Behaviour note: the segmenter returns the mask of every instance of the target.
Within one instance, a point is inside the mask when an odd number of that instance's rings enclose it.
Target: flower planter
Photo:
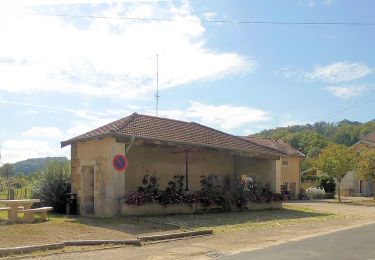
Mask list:
[[[253,211],[260,210],[265,210],[276,209],[280,209],[282,208],[282,204],[281,202],[277,202],[273,201],[268,203],[264,203],[248,202],[247,205],[247,209],[250,210],[255,210]]]

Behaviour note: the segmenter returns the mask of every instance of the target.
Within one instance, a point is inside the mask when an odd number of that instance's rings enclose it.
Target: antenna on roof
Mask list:
[[[157,53],[156,58],[156,96],[155,94],[156,102],[156,116],[158,116],[158,112],[159,98],[160,98],[159,93],[159,64],[158,59],[159,55]]]

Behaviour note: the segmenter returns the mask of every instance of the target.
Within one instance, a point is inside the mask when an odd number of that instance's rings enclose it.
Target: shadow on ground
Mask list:
[[[144,218],[130,217],[118,217],[110,218],[78,217],[78,216],[72,221],[85,225],[92,226],[98,228],[110,229],[116,231],[122,232],[133,235],[137,235],[153,233],[159,232],[176,230],[176,226],[165,224],[161,222],[154,222],[148,221]]]
[[[289,221],[312,218],[333,216],[333,214],[316,212],[313,212],[309,210],[289,209],[284,208],[284,209],[275,210],[255,211],[230,212],[228,213],[212,213],[189,215],[160,216],[139,218],[145,221],[153,223],[161,223],[165,225],[173,225],[177,227],[193,229],[206,228],[210,228],[222,226],[261,224],[267,225],[267,222],[284,221]]]

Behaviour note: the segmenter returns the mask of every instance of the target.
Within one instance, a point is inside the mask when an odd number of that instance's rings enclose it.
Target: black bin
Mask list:
[[[77,194],[73,193],[67,193],[66,196],[66,214],[71,215],[77,215]]]

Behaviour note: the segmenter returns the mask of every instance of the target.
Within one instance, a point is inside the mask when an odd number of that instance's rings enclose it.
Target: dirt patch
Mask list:
[[[145,217],[140,219],[153,223],[161,223],[164,225],[168,225],[175,226],[179,228],[196,230],[209,229],[213,229],[215,233],[240,231],[243,230],[253,230],[255,229],[283,225],[287,225],[300,222],[317,221],[321,221],[332,218],[340,217],[339,215],[332,213],[326,213],[313,210],[305,207],[297,206],[284,206],[284,209],[257,211],[249,211],[225,213],[198,214],[196,215],[181,215],[157,217]]]
[[[95,252],[75,253],[67,255],[59,255],[58,259],[81,259],[85,258],[94,259],[103,259],[110,254],[112,259],[123,259],[125,254],[128,258],[141,259],[209,259],[221,255],[225,255],[262,248],[269,246],[318,234],[321,234],[368,223],[375,223],[375,207],[356,206],[348,204],[341,204],[322,202],[308,202],[294,202],[284,204],[290,208],[301,208],[330,215],[339,216],[316,220],[307,218],[301,218],[297,221],[289,221],[275,225],[268,225],[258,228],[241,230],[239,229],[232,232],[225,232],[217,233],[213,236],[176,241],[160,244],[154,244],[139,248],[128,248],[126,247]],[[56,259],[55,255],[40,259]]]

